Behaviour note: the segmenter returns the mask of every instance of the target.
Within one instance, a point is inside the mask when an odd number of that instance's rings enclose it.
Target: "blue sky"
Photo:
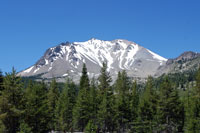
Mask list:
[[[105,40],[122,39],[126,39],[137,43],[144,47],[149,49],[158,54],[166,58],[172,58],[176,57],[185,51],[191,51],[200,52],[200,0],[31,0],[0,0],[0,44],[1,48],[0,57],[0,69],[4,72],[9,72],[13,66],[19,71],[24,69],[34,64],[44,53],[47,48],[54,46],[62,42],[85,41],[94,38]]]

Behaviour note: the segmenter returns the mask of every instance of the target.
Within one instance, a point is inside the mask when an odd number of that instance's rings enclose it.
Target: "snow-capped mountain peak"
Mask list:
[[[86,63],[88,71],[90,77],[97,77],[103,62],[107,62],[108,70],[114,79],[116,78],[117,72],[122,70],[126,70],[129,76],[145,77],[150,75],[154,75],[158,68],[166,63],[167,59],[166,59],[139,45],[133,42],[127,40],[119,39],[114,40],[110,41],[106,41],[93,38],[89,40],[84,42],[75,42],[71,43],[69,42],[63,43],[55,47],[50,48],[46,51],[44,55],[40,60],[36,62],[36,64],[25,70],[19,73],[19,75],[24,76],[28,76],[41,75],[42,78],[49,78],[56,77],[63,78],[66,76],[72,76],[76,80],[78,80],[80,76],[83,63]]]

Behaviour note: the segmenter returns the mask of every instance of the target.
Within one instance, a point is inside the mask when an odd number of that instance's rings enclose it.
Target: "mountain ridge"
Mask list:
[[[43,56],[32,66],[22,71],[17,74],[25,77],[32,76],[40,74],[42,79],[43,78],[49,79],[54,77],[59,78],[63,78],[63,79],[67,76],[69,76],[76,80],[78,80],[80,76],[83,63],[87,63],[86,64],[88,68],[88,73],[90,78],[94,77],[98,77],[99,73],[101,67],[103,62],[107,62],[108,69],[113,79],[117,79],[116,78],[118,71],[126,70],[129,76],[134,77],[141,77],[143,78],[149,75],[153,75],[156,73],[156,69],[166,63],[167,59],[166,59],[151,51],[133,42],[123,39],[117,39],[109,41],[101,40],[93,38],[89,40],[84,42],[75,42],[69,43],[71,42],[62,43],[54,47],[47,49]]]
[[[109,41],[101,40],[93,38],[89,40],[84,42],[70,42],[62,43],[54,47],[47,49],[42,57],[32,66],[25,70],[18,73],[18,75],[25,77],[41,75],[39,77],[42,79],[49,79],[56,78],[59,82],[64,82],[66,77],[69,76],[74,79],[72,80],[78,81],[80,77],[83,63],[85,63],[88,69],[88,74],[90,78],[97,78],[99,75],[101,67],[103,62],[107,62],[108,70],[115,81],[118,71],[126,70],[129,77],[145,78],[151,75],[157,77],[165,73],[175,72],[179,72],[180,67],[180,72],[188,69],[185,67],[181,68],[179,63],[190,62],[196,59],[192,64],[186,65],[192,68],[198,66],[198,58],[200,58],[200,54],[190,51],[185,52],[178,57],[173,59],[167,59],[133,42],[123,39],[117,39]]]
[[[200,53],[189,51],[185,51],[187,52],[184,52],[179,56],[176,58],[172,59],[168,59],[168,62],[167,60],[166,65],[162,66],[158,69],[158,71],[155,75],[156,77],[161,75],[164,74],[173,73],[171,74],[176,73],[181,73],[185,72],[196,71],[200,66]]]

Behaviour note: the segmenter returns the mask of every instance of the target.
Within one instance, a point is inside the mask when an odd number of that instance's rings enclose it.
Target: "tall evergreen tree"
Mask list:
[[[184,118],[184,110],[183,106],[180,101],[179,98],[177,90],[174,89],[171,82],[169,80],[166,76],[161,86],[160,99],[158,104],[159,104],[158,110],[159,115],[158,119],[160,130],[171,132],[178,131],[183,129],[181,128],[183,124]]]
[[[139,112],[138,125],[137,130],[140,132],[153,132],[156,123],[155,122],[155,118],[157,111],[156,113],[157,102],[155,92],[153,89],[153,79],[152,77],[148,77],[148,78],[145,89],[144,93],[139,105]]]
[[[109,72],[107,72],[107,63],[103,62],[103,66],[100,71],[101,74],[100,75],[98,79],[99,83],[99,87],[98,88],[100,89],[101,93],[104,93],[106,89],[110,87],[110,82],[111,84],[112,80],[110,76]]]
[[[56,105],[56,128],[58,131],[62,131],[66,132],[67,131],[73,131],[72,118],[72,113],[73,107],[75,103],[76,93],[76,87],[72,80],[68,78],[63,89],[61,94]]]
[[[116,87],[118,95],[117,93],[116,98],[117,96],[116,100],[116,104],[117,112],[116,114],[118,126],[118,131],[121,132],[125,132],[125,131],[128,127],[129,120],[131,111],[130,112],[129,103],[129,99],[130,91],[129,93],[130,88],[129,86],[129,82],[126,71],[122,71],[122,73],[119,72],[118,75],[118,77],[116,81]]]
[[[192,99],[192,104],[189,114],[188,122],[187,127],[187,132],[192,133],[196,133],[200,132],[200,67],[199,70],[197,72],[196,81],[195,94],[196,95],[192,96],[193,101]]]
[[[196,79],[196,87],[197,97],[200,98],[200,67],[197,72]]]
[[[89,87],[90,89],[89,83],[89,79],[87,74],[87,70],[85,65],[83,65],[82,71],[82,75],[80,79],[80,88],[78,93],[78,97],[77,98],[76,103],[73,110],[73,120],[74,128],[78,130],[79,131],[84,131],[84,129],[86,126],[89,120],[90,109],[89,98]]]
[[[23,122],[21,122],[20,125],[19,130],[20,128],[20,131],[16,133],[32,133],[32,130],[27,123]]]
[[[103,98],[99,106],[98,115],[98,122],[99,130],[102,132],[110,132],[108,131],[112,132],[116,127],[115,126],[115,119],[113,117],[115,113],[114,104],[115,100],[114,102],[114,96],[112,91],[111,88],[107,88],[105,91],[104,95],[103,93]]]
[[[84,131],[84,129],[87,124],[89,120],[89,100],[88,96],[89,97],[87,89],[83,88],[84,89],[79,90],[79,93],[77,98],[76,103],[73,110],[73,118],[74,128],[78,130],[79,131]]]
[[[3,75],[1,69],[0,72],[0,97],[1,95],[1,94],[3,90]],[[0,132],[5,132],[5,126],[0,118]]]
[[[103,67],[101,69],[101,73],[99,77],[99,88],[101,93],[100,94],[100,103],[98,113],[98,122],[99,130],[103,132],[110,131],[112,131],[114,127],[114,121],[112,115],[113,117],[114,111],[114,97],[112,89],[110,85],[111,80],[112,81],[110,76],[108,72],[107,71],[107,67],[106,63],[103,63]]]
[[[0,119],[0,133],[2,133],[6,132],[6,128],[2,121]]]
[[[129,104],[130,111],[129,124],[130,122],[129,126],[130,124],[130,128],[132,132],[136,132],[136,127],[138,115],[138,111],[139,99],[139,93],[137,87],[137,83],[138,82],[134,81],[132,87],[129,98],[130,104],[129,102],[130,106]]]
[[[4,89],[1,91],[0,100],[0,119],[8,132],[17,132],[19,127],[19,120],[22,113],[21,105],[22,93],[21,94],[23,85],[20,78],[16,76],[16,72],[14,68],[13,69],[11,73],[6,73],[6,75],[3,81],[3,85]]]
[[[82,70],[82,75],[80,79],[80,89],[87,88],[85,89],[89,89],[90,84],[89,86],[89,80],[87,72],[86,64],[84,62]]]
[[[98,98],[97,100],[98,93],[95,79],[94,78],[91,80],[91,84],[89,92],[89,113],[90,111],[89,116],[89,120],[84,130],[84,132],[89,133],[96,133],[97,131],[98,126],[97,123],[98,125],[97,121],[98,123],[97,119],[98,103]]]
[[[90,120],[91,120],[96,123],[97,114],[98,106],[97,93],[98,95],[96,84],[94,77],[91,82],[91,85],[89,93],[89,98],[90,112]]]
[[[51,130],[48,126],[50,118],[49,115],[47,101],[47,88],[45,84],[43,83],[34,83],[34,84],[30,82],[27,88],[26,87],[25,97],[26,101],[25,106],[24,116],[23,120],[21,124],[21,131],[24,127],[26,130],[30,130],[33,132],[46,132]]]
[[[96,133],[97,131],[97,126],[93,120],[89,120],[89,121],[84,131],[86,133]]]
[[[59,96],[59,89],[55,79],[53,79],[50,85],[50,87],[47,95],[48,99],[49,116],[51,119],[49,125],[49,127],[53,130],[55,130],[55,122],[56,124],[55,120],[55,116],[56,116],[55,112],[56,104],[58,100]]]

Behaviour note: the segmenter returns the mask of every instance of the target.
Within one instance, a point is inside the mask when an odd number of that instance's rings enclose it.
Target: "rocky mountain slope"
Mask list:
[[[86,63],[88,70],[88,74],[90,78],[95,77],[96,79],[99,75],[100,71],[103,62],[107,62],[108,70],[115,81],[118,71],[126,70],[129,77],[137,77],[144,78],[150,75],[160,74],[162,73],[157,71],[165,69],[166,63],[170,64],[168,63],[172,60],[168,60],[141,46],[133,42],[125,40],[120,39],[109,41],[100,40],[92,38],[92,39],[85,42],[74,42],[70,43],[70,42],[63,43],[55,47],[49,48],[45,53],[43,57],[39,60],[32,66],[25,70],[17,73],[23,77],[36,76],[37,78],[50,79],[54,77],[58,79],[58,81],[64,81],[68,75],[76,81],[78,81],[80,77],[83,63]]]
[[[191,51],[186,51],[188,52],[185,52],[178,57],[174,59],[168,59],[168,60],[165,65],[159,67],[157,73],[156,72],[155,76],[159,76],[165,73],[177,73],[184,72],[193,71],[197,70],[200,66],[200,53],[196,53]]]

